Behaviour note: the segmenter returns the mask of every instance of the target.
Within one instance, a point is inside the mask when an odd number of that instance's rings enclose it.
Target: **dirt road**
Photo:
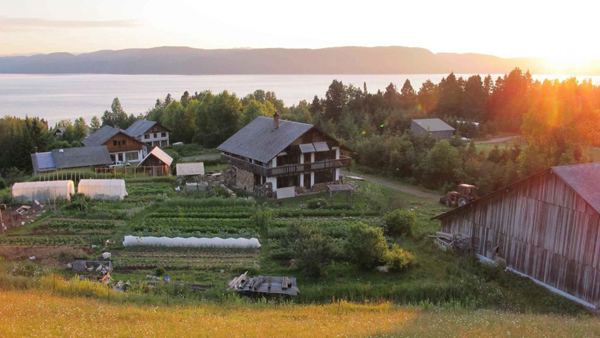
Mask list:
[[[379,184],[386,187],[409,194],[419,197],[424,198],[430,199],[438,202],[441,196],[436,194],[421,191],[417,189],[407,186],[401,184],[384,178],[372,175],[362,174],[349,173],[342,170],[341,174],[345,176],[355,176],[362,177],[366,181]]]

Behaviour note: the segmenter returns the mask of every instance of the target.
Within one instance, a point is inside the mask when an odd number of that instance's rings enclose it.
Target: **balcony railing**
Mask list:
[[[351,158],[344,156],[340,156],[340,159],[333,159],[309,163],[285,165],[272,168],[267,168],[247,161],[223,154],[221,154],[221,160],[225,163],[232,165],[244,170],[266,177],[283,176],[303,173],[306,172],[325,170],[351,166]]]

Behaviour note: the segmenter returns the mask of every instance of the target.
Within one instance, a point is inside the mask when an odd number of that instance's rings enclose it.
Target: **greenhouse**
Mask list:
[[[165,237],[149,237],[125,236],[123,243],[123,246],[157,246],[180,247],[201,247],[224,248],[261,248],[258,239],[254,238],[247,239],[243,238],[231,238],[223,239],[218,237],[210,238],[199,238],[193,237],[185,238],[177,237],[173,238]]]
[[[117,200],[121,200],[128,195],[127,194],[124,180],[120,179],[84,179],[79,181],[78,189],[78,193],[82,194],[90,198],[94,199]]]
[[[70,195],[74,193],[74,182],[70,180],[64,180],[62,181],[27,182],[23,183],[15,183],[12,188],[12,195],[15,200],[23,202],[32,202],[37,201],[41,203],[45,203],[49,201],[53,202],[57,199],[61,199],[70,200]]]

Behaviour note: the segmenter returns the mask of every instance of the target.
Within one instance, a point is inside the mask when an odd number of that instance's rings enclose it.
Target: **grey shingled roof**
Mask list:
[[[431,119],[417,119],[411,120],[414,122],[425,130],[433,132],[440,131],[454,131],[455,129],[438,118],[435,118]]]
[[[297,139],[313,127],[312,125],[308,124],[284,120],[280,120],[278,129],[273,129],[273,118],[263,117],[258,117],[220,145],[217,149],[222,151],[257,160],[261,162],[266,163],[275,157],[291,143]]]
[[[44,152],[42,153],[37,153],[31,154],[33,168],[35,172],[54,170],[56,169],[56,166],[52,152]]]
[[[157,123],[156,121],[140,120],[136,120],[130,127],[125,130],[125,133],[135,138],[139,137],[145,133]]]
[[[93,166],[100,165],[108,165],[112,163],[108,149],[106,146],[97,146],[93,147],[65,148],[61,150],[57,149],[52,150],[52,154],[58,170],[59,169]]]
[[[115,135],[122,131],[118,128],[110,126],[104,126],[83,140],[82,143],[88,147],[97,146],[101,146],[107,141]]]

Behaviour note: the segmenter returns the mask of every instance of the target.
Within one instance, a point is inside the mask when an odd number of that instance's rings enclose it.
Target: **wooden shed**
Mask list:
[[[600,304],[600,234],[599,230],[600,216],[600,163],[553,167],[486,196],[464,206],[435,217],[441,221],[441,231],[453,234],[463,234],[470,237],[474,252],[482,257],[505,263],[508,269],[526,276],[554,291],[590,307],[597,308]]]

